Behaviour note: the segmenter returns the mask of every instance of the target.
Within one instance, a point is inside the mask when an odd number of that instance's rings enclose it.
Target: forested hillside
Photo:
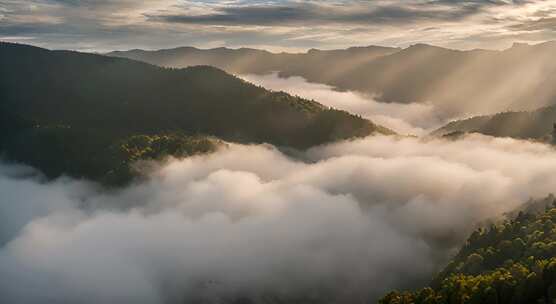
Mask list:
[[[439,129],[434,131],[433,135],[441,136],[456,132],[475,132],[498,137],[510,137],[522,139],[533,139],[547,141],[552,141],[553,132],[556,121],[556,106],[542,108],[531,112],[506,112],[488,116],[479,116],[463,120],[454,121]]]
[[[112,153],[108,151],[140,136],[157,137],[150,149],[161,147],[158,154],[180,155],[212,150],[215,140],[205,137],[214,136],[229,141],[245,143],[267,143],[301,149],[335,140],[368,135],[374,132],[391,133],[391,131],[343,111],[326,108],[316,102],[278,92],[273,92],[246,82],[213,67],[202,66],[179,69],[162,68],[132,60],[66,51],[52,51],[24,45],[0,43],[0,125],[2,129],[0,136],[0,148],[6,158],[35,166],[51,177],[67,174],[101,180],[114,170],[114,161],[107,160]],[[116,162],[124,162],[136,156],[129,154]]]
[[[393,292],[384,297],[379,303],[388,304],[413,303],[417,304],[450,303],[490,303],[494,304],[529,303],[554,303],[556,295],[556,208],[552,197],[553,203],[539,214],[527,214],[521,211],[515,219],[509,220],[486,229],[479,229],[472,234],[467,242],[447,267],[434,278],[430,287],[414,292]]]

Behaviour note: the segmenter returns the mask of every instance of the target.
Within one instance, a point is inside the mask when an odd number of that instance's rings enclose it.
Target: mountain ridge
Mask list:
[[[107,53],[112,56],[126,57],[166,67],[182,67],[199,64],[209,64],[234,74],[266,74],[277,71],[280,77],[300,76],[310,82],[327,84],[343,91],[349,90],[370,94],[382,102],[409,103],[430,103],[438,107],[440,111],[450,114],[472,113],[479,114],[499,111],[503,109],[529,110],[554,104],[556,97],[556,62],[552,58],[556,50],[556,41],[532,45],[518,44],[503,50],[454,50],[426,44],[415,44],[406,48],[368,47],[333,50],[312,50],[298,54],[290,53],[276,54],[260,50],[250,52],[224,48],[219,53],[213,49],[182,52],[178,49],[150,51],[140,54],[121,52]]]
[[[134,60],[69,51],[53,51],[20,44],[0,43],[0,125],[8,125],[0,136],[0,148],[7,159],[32,165],[44,171],[47,176],[56,177],[63,174],[100,180],[119,162],[125,162],[134,155],[123,154],[123,159],[114,160],[108,150],[138,136],[145,136],[141,147],[160,149],[154,159],[170,151],[185,151],[189,153],[212,150],[203,143],[199,149],[188,149],[187,144],[198,143],[197,136],[211,136],[227,141],[243,143],[269,143],[274,145],[302,149],[334,141],[378,133],[394,134],[390,130],[354,115],[326,107],[316,102],[280,92],[273,92],[247,82],[214,67],[198,66],[181,69],[164,68]],[[102,155],[98,160],[87,155]],[[144,146],[154,142],[156,147]]]
[[[556,122],[556,106],[550,106],[531,111],[510,111],[489,115],[476,116],[465,119],[453,121],[432,132],[431,135],[436,136],[444,136],[456,133],[461,133],[474,132],[497,137],[510,137],[520,139],[530,139],[548,142],[552,142],[553,138],[554,126]]]

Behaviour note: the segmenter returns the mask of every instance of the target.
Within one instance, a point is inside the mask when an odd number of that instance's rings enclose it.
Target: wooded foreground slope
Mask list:
[[[480,229],[474,232],[449,265],[432,281],[431,286],[414,292],[393,292],[385,296],[379,303],[384,304],[436,304],[469,303],[502,304],[535,303],[554,303],[556,295],[556,209],[553,203],[545,211],[535,215],[520,212],[515,219],[492,226],[488,229]]]

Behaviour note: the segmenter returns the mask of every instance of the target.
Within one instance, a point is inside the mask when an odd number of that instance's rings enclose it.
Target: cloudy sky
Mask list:
[[[330,49],[358,45],[370,45],[405,46],[419,42],[460,49],[481,48],[498,49],[508,47],[514,42],[536,43],[556,39],[556,0],[522,0],[330,0],[315,1],[283,0],[151,0],[147,1],[119,0],[0,0],[0,40],[33,44],[50,48],[92,51],[138,48],[155,49],[189,45],[205,48],[222,46],[263,48],[273,51],[302,51],[312,48]]]

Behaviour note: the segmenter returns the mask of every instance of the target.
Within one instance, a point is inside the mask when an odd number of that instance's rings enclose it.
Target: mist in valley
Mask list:
[[[391,129],[400,134],[423,136],[445,124],[456,117],[451,116],[429,103],[387,103],[377,101],[374,96],[354,91],[341,91],[329,85],[309,82],[300,76],[282,77],[281,78],[277,72],[265,75],[240,75],[241,78],[253,83],[273,90],[286,92],[290,94],[317,101],[323,105],[342,110],[359,115],[374,122]]]
[[[487,115],[508,111],[530,111],[543,107],[553,105],[556,92],[553,85],[556,65],[552,58],[556,48],[556,43],[548,41],[543,43],[515,43],[501,50],[489,50],[481,49],[463,50],[446,48],[424,43],[416,43],[404,48],[394,48],[371,46],[332,50],[312,49],[304,53],[271,53],[264,50],[219,48],[211,49],[182,48],[154,51],[135,50],[109,53],[113,56],[135,59],[163,66],[176,68],[199,65],[212,65],[237,75],[245,75],[251,80],[281,89],[283,85],[290,89],[325,90],[332,88],[339,91],[356,94],[356,96],[329,95],[340,98],[363,99],[382,102],[377,105],[369,105],[379,112],[389,111],[389,108],[403,108],[394,111],[434,113],[432,121],[428,119],[430,124],[480,115]],[[411,121],[409,126],[399,121],[389,121],[405,130],[411,130]],[[312,84],[320,84],[309,88],[303,79]],[[290,80],[276,80],[272,75]],[[381,122],[389,117],[378,116]],[[430,117],[425,114],[421,124]],[[401,105],[416,105],[404,109]],[[417,125],[416,133],[423,126]]]
[[[389,290],[422,286],[447,260],[477,226],[515,209],[531,197],[544,197],[556,187],[556,153],[550,146],[524,141],[470,135],[457,141],[386,136],[376,136],[315,147],[293,159],[270,145],[229,145],[212,154],[158,163],[145,163],[141,166],[149,178],[122,189],[108,191],[90,182],[65,177],[49,182],[29,167],[2,164],[0,186],[3,197],[0,206],[1,249],[0,254],[0,295],[7,303],[37,303],[66,301],[81,303],[112,303],[116,301],[140,303],[178,303],[194,301],[217,302],[245,297],[261,303],[270,299],[318,299],[335,302],[357,302],[363,299],[376,299]]]

